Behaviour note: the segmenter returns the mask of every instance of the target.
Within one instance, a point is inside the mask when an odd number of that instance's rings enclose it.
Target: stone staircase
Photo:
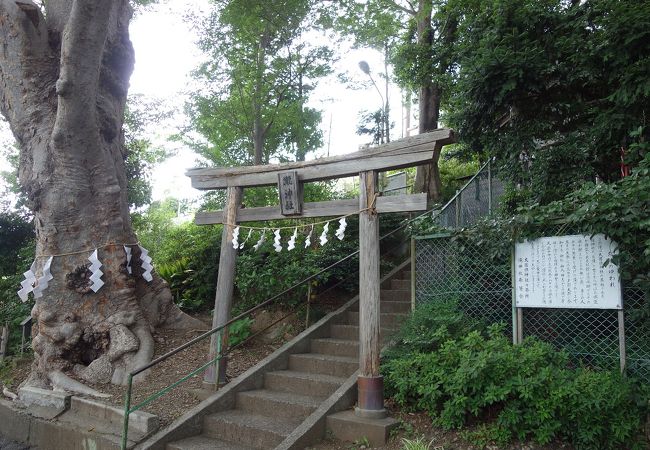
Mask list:
[[[230,408],[206,415],[202,420],[199,434],[165,444],[167,450],[234,450],[273,449],[281,445],[289,435],[327,399],[335,393],[358,369],[359,333],[359,321],[358,302],[354,302],[334,319],[327,330],[318,337],[309,339],[308,352],[289,354],[285,369],[264,371],[262,388],[236,392]],[[410,280],[410,270],[400,270],[382,283],[380,311],[381,315],[381,334],[384,341],[398,326],[411,311]]]

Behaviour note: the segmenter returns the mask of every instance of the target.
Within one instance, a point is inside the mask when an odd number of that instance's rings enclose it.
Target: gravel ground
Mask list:
[[[139,403],[152,394],[164,388],[205,363],[209,345],[209,338],[177,354],[153,368],[144,383],[135,384],[133,388],[132,406]],[[146,406],[142,410],[159,416],[162,428],[200,402],[193,390],[202,388],[202,375],[198,374]],[[253,341],[232,351],[227,370],[228,380],[236,377],[281,346],[290,335],[286,335],[281,339],[271,344]],[[175,330],[162,330],[155,333],[155,358],[178,347],[209,329],[209,318],[198,317],[206,322],[205,329],[182,332]],[[9,372],[5,380],[7,388],[16,393],[19,385],[29,376],[32,359],[27,357],[20,360],[14,360],[14,366]],[[112,395],[102,401],[123,409],[126,387],[109,384],[89,385],[100,392]]]

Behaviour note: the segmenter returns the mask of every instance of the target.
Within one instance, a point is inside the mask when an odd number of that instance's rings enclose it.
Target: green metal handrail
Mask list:
[[[177,348],[157,358],[145,365],[129,373],[127,381],[127,391],[125,395],[125,402],[121,449],[126,450],[128,441],[128,423],[130,414],[142,408],[208,367],[213,363],[217,372],[220,361],[225,355],[222,351],[222,343],[224,330],[233,323],[270,304],[297,288],[359,254],[359,249],[302,280],[281,292],[231,319],[223,325],[212,329],[189,341]],[[216,333],[219,333],[217,341],[217,349],[215,357],[190,373],[170,385],[155,393],[131,408],[132,387],[134,377],[176,354]],[[436,213],[441,214],[469,185],[474,179],[490,162],[488,161],[479,170],[442,208],[433,208],[415,217],[408,220],[402,225],[380,237],[380,241],[404,229],[417,220],[431,213],[434,218]],[[236,347],[228,348],[227,353]]]

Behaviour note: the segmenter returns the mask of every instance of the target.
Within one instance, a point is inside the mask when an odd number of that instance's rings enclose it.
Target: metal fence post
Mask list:
[[[491,213],[492,211],[492,177],[491,162],[491,158],[488,162],[487,170],[488,178],[488,212]]]
[[[625,336],[624,313],[624,309],[620,309],[618,312],[618,329],[619,347],[620,369],[621,373],[624,373],[626,368],[626,351]]]
[[[411,308],[414,312],[416,305],[416,245],[415,240],[412,236],[411,241],[411,281],[410,279],[411,285]]]
[[[456,222],[456,228],[459,228],[461,225],[461,194],[462,196],[461,190],[457,190],[455,203],[456,209],[455,213],[456,217],[455,216]]]
[[[518,322],[516,302],[516,288],[515,265],[515,250],[513,245],[511,252],[511,285],[512,307],[512,334],[513,332],[512,340],[515,345],[518,343]]]

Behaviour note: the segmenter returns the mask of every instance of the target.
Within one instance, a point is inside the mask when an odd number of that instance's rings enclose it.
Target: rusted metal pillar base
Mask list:
[[[357,382],[358,390],[358,406],[355,410],[355,414],[359,417],[371,419],[381,419],[386,417],[387,413],[384,407],[384,385],[382,376],[370,377],[358,376]]]

